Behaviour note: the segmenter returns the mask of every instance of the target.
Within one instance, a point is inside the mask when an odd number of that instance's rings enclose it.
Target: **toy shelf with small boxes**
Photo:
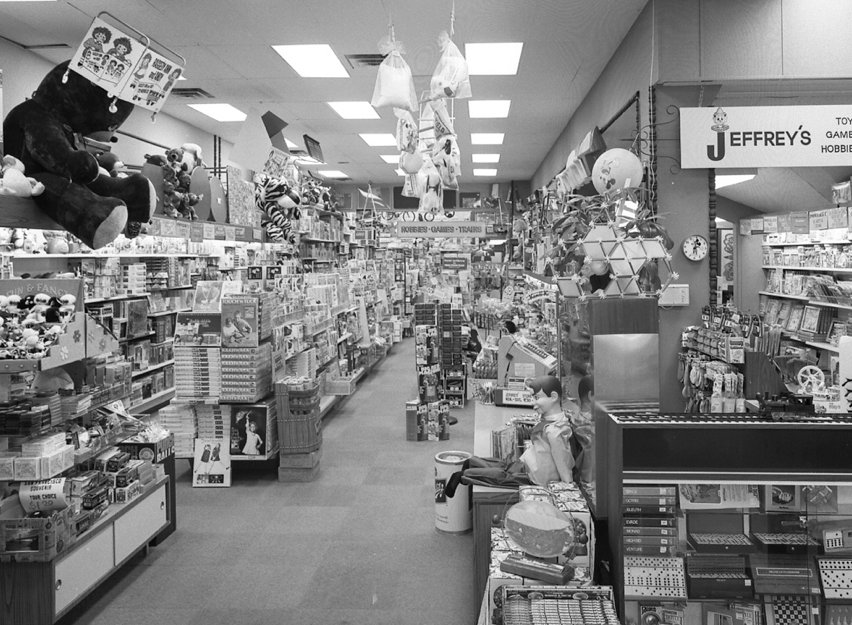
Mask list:
[[[617,603],[623,622],[684,623],[841,623],[852,614],[852,473],[848,469],[846,440],[852,430],[852,418],[828,414],[777,421],[741,414],[704,415],[611,415],[607,424],[612,471],[608,491],[608,531]]]

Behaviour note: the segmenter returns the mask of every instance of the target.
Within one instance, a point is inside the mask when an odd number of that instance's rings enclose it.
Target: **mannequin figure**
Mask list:
[[[531,480],[537,485],[544,486],[551,481],[560,481],[571,483],[573,479],[574,458],[571,452],[570,442],[572,435],[571,419],[562,411],[562,389],[560,380],[552,376],[541,376],[527,381],[526,385],[533,395],[534,407],[542,419],[532,429],[530,447],[522,454],[521,459]]]

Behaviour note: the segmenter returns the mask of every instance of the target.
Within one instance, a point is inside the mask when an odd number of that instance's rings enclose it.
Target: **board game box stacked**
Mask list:
[[[677,489],[676,485],[664,486],[644,486],[624,485],[622,503],[623,535],[624,555],[656,556],[671,556],[675,554],[677,543],[677,526],[676,513]]]
[[[255,402],[269,395],[272,391],[272,355],[271,344],[267,342],[255,347],[223,348],[221,352],[221,393],[220,397],[221,401]]]
[[[627,484],[623,486],[622,507],[622,538],[624,562],[624,598],[647,598],[686,599],[686,583],[684,559],[678,556],[677,489],[676,485],[639,485]]]
[[[197,435],[196,413],[193,405],[185,403],[170,403],[158,411],[158,417],[163,427],[174,435],[175,456],[181,458],[192,458],[194,450],[194,441]]]
[[[221,350],[217,348],[197,347],[175,347],[175,390],[177,399],[198,400],[217,398],[221,395]]]

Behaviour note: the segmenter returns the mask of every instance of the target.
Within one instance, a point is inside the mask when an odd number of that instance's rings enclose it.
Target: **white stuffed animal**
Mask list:
[[[33,178],[25,176],[25,168],[22,162],[13,156],[9,155],[3,157],[0,163],[0,195],[5,195],[21,197],[29,197],[41,194],[44,190],[44,185]]]

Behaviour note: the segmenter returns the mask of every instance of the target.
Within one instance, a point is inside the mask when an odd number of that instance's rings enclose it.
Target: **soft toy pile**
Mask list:
[[[296,233],[292,226],[292,220],[298,220],[302,215],[299,207],[301,200],[300,194],[295,190],[282,178],[276,178],[263,174],[257,174],[254,179],[255,187],[255,204],[262,214],[262,226],[270,240],[276,242],[286,242],[294,244],[296,240]]]
[[[75,72],[68,71],[68,61],[54,67],[41,82],[31,98],[11,109],[3,124],[4,146],[7,154],[20,160],[28,176],[44,186],[44,191],[32,197],[40,210],[91,248],[103,247],[124,232],[132,236],[140,225],[149,221],[156,205],[156,193],[151,183],[139,173],[120,178],[101,173],[95,156],[85,149],[81,137],[113,133],[128,117],[135,107],[130,103],[109,97],[106,91]]]
[[[18,295],[0,295],[0,359],[34,359],[46,356],[49,347],[56,342],[75,311],[76,297],[68,293],[60,297],[51,297],[43,293],[22,297]]]
[[[194,208],[204,196],[190,192],[191,182],[191,174],[196,167],[203,166],[200,157],[200,148],[194,144],[184,144],[184,147],[168,149],[164,155],[146,155],[147,163],[161,167],[163,176],[162,213],[170,217],[197,220],[198,216]],[[194,145],[193,149],[187,148]]]

